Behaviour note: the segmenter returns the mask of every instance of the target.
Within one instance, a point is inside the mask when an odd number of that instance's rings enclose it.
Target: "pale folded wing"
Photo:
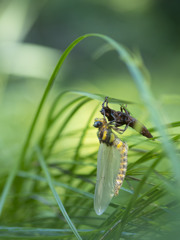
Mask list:
[[[104,143],[101,143],[99,149],[98,153],[97,170],[97,180],[95,189],[94,206],[95,212],[99,215],[100,215],[105,211],[114,195],[114,188],[120,165],[121,157],[119,150],[114,146],[108,146]]]

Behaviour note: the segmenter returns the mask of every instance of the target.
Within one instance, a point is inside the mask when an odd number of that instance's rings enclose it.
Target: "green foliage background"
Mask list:
[[[1,167],[0,230],[0,239],[151,239],[178,239],[179,231],[180,170],[179,165],[179,108],[180,100],[179,91],[178,64],[179,60],[178,33],[174,36],[178,19],[175,2],[170,6],[165,0],[162,7],[161,2],[146,1],[146,4],[136,0],[133,5],[131,1],[94,2],[72,1],[40,1],[1,1],[0,28],[0,91],[1,95],[0,138]],[[128,110],[149,128],[155,140],[146,139],[132,129],[128,129],[120,138],[129,145],[127,176],[118,197],[114,198],[104,215],[96,216],[93,207],[93,197],[96,179],[97,152],[99,145],[93,125],[93,118],[101,116],[99,112],[104,96],[110,96],[110,106],[119,110],[119,104],[128,103]],[[145,66],[137,46],[141,48],[152,77]],[[135,47],[132,52],[118,42],[123,42],[126,46]],[[105,34],[91,34],[83,35],[88,32],[96,32]],[[62,52],[56,49],[62,47]]]

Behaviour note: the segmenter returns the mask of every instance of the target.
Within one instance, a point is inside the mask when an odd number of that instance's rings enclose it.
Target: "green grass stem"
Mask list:
[[[72,231],[78,240],[80,240],[82,239],[79,234],[77,230],[69,217],[59,196],[54,187],[53,182],[50,175],[46,165],[45,162],[44,158],[39,147],[36,147],[35,151],[36,151],[38,159],[42,168],[44,172],[49,186],[59,207],[59,208],[67,222]]]

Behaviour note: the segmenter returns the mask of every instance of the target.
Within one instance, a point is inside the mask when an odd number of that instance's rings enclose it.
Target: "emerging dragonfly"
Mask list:
[[[112,129],[116,131],[116,128],[112,126],[112,124],[107,122],[105,118],[102,119],[96,118],[94,123],[94,127],[98,128],[98,132],[97,135],[100,141],[100,145],[98,153],[97,172],[97,181],[95,189],[94,206],[95,211],[97,215],[101,215],[105,211],[114,195],[118,195],[119,190],[124,180],[127,168],[127,154],[128,148],[127,144],[121,141],[112,131]]]
[[[118,133],[123,133],[128,127],[129,126],[137,131],[144,136],[148,138],[152,138],[153,137],[146,127],[140,122],[136,119],[131,116],[130,115],[130,114],[125,108],[121,106],[120,111],[116,111],[108,107],[108,97],[106,97],[104,102],[103,102],[101,111],[100,111],[104,117],[106,116],[109,122],[110,121],[116,127],[116,131],[120,132]],[[124,129],[120,129],[117,127],[123,126],[121,125],[126,125]],[[106,103],[106,107],[105,105]]]

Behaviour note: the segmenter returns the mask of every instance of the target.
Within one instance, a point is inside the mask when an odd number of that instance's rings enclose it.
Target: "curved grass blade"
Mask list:
[[[79,97],[73,100],[62,108],[55,116],[50,119],[50,122],[51,124],[55,122],[65,111],[66,110],[73,105],[81,100],[84,100],[85,97],[83,96],[81,97]]]
[[[66,50],[64,51],[57,64],[53,72],[49,81],[43,95],[38,107],[35,115],[28,133],[20,156],[19,163],[21,167],[22,169],[24,165],[24,163],[23,162],[28,148],[30,143],[31,138],[33,134],[37,121],[46,99],[56,78],[59,71],[63,63],[68,55],[71,51],[79,42],[88,37],[88,35],[85,35],[78,38],[70,44]]]
[[[59,102],[64,96],[64,95],[68,94],[69,91],[65,91],[61,93],[55,98],[53,104],[52,102],[52,106],[49,111],[47,119],[47,122],[50,121],[51,116],[52,118],[53,112],[54,112],[56,107]]]
[[[85,100],[79,103],[74,109],[67,117],[62,124],[62,125],[58,131],[57,132],[57,133],[51,143],[47,151],[47,153],[46,157],[50,156],[51,153],[53,148],[54,147],[56,142],[60,137],[61,134],[65,127],[69,122],[75,113],[86,103],[92,99],[85,99]]]
[[[61,115],[68,109],[77,102],[83,99],[84,99],[84,97],[81,97],[77,98],[73,100],[63,107],[54,117],[52,116],[53,112],[50,108],[50,111],[48,115],[48,119],[47,119],[45,127],[42,135],[39,141],[39,145],[42,146],[44,142],[46,136],[48,132],[52,126]],[[52,108],[54,108],[54,107],[56,103],[55,101]]]
[[[89,118],[85,127],[82,132],[81,136],[79,140],[78,146],[76,147],[75,156],[74,154],[74,159],[77,160],[79,156],[79,153],[83,143],[83,141],[85,137],[86,133],[89,128],[89,124],[91,121],[96,111],[99,106],[99,103],[92,112]]]
[[[55,99],[53,103],[52,102],[52,106],[49,111],[47,115],[47,117],[45,127],[43,132],[44,132],[41,137],[39,141],[39,145],[41,146],[43,144],[46,133],[49,129],[49,125],[50,125],[49,123],[54,111],[56,107],[59,102],[67,92],[67,91],[60,93]]]
[[[36,147],[35,151],[36,149],[37,156],[41,166],[45,173],[47,180],[49,186],[59,207],[59,208],[61,211],[69,226],[76,237],[77,239],[82,240],[82,239],[79,234],[77,230],[69,217],[63,205],[61,200],[54,187],[53,184],[51,177],[49,173],[43,157],[39,148],[40,147]]]
[[[79,94],[87,97],[93,99],[98,100],[102,102],[103,102],[106,96],[101,94],[93,94],[88,92],[78,91],[69,91],[72,93]],[[134,104],[134,102],[121,100],[119,99],[112,98],[108,96],[108,102],[114,104]]]

